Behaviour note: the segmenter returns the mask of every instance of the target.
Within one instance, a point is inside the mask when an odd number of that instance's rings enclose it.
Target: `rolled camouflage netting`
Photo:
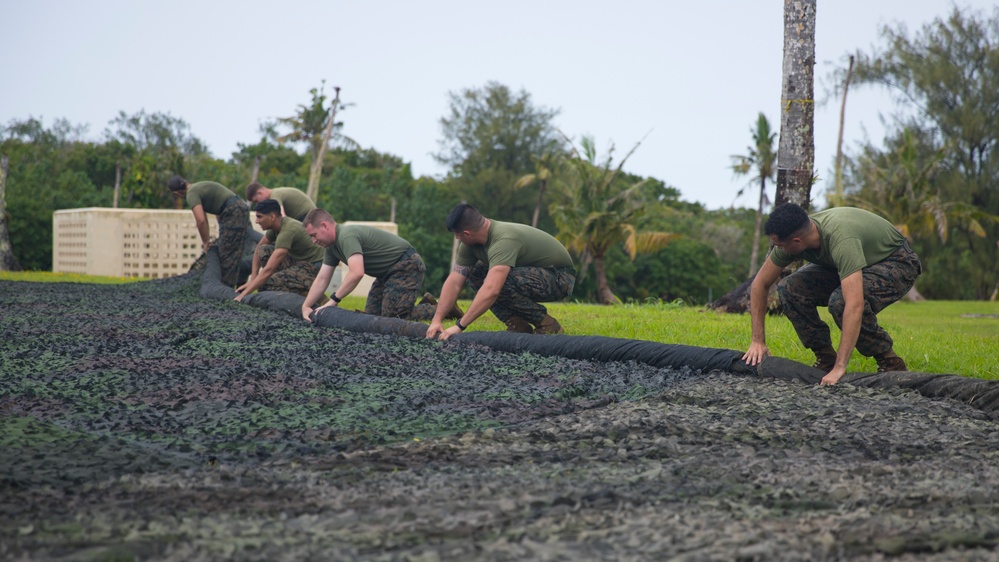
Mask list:
[[[695,370],[710,371],[714,370],[757,375],[814,384],[821,380],[823,373],[815,368],[783,358],[769,357],[757,367],[751,367],[741,360],[742,351],[718,349],[598,336],[570,336],[548,337],[502,332],[473,332],[456,335],[453,339],[460,342],[483,345],[499,351],[534,353],[540,355],[606,362],[615,361],[634,361],[662,368],[688,367]],[[987,381],[951,374],[905,372],[901,373],[846,373],[841,382],[872,388],[898,387],[912,389],[927,397],[953,399],[973,406],[987,412],[999,411],[999,381]],[[425,336],[427,325],[399,319],[378,317],[327,306],[314,316],[316,325],[358,332],[377,333],[421,338]],[[298,295],[276,292],[259,292],[244,300],[250,305],[299,316],[304,298]],[[235,291],[221,284],[217,254],[210,254],[200,294],[205,298],[232,299]]]

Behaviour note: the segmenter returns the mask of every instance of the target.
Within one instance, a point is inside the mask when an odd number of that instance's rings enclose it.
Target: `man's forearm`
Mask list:
[[[765,328],[765,324],[767,305],[767,295],[769,291],[769,287],[758,286],[754,283],[751,287],[750,296],[750,308],[752,332],[752,341],[759,343],[765,343],[766,339]]]

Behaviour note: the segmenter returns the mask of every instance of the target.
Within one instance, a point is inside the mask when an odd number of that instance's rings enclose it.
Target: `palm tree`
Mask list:
[[[640,142],[613,168],[612,163],[614,147],[610,148],[606,159],[599,163],[592,137],[583,137],[581,141],[582,154],[571,141],[565,139],[571,150],[565,162],[567,169],[564,177],[553,185],[553,203],[550,210],[558,230],[557,238],[570,249],[581,255],[581,275],[592,261],[596,276],[598,301],[603,305],[620,302],[609,287],[605,266],[605,257],[609,248],[622,243],[632,259],[640,252],[652,252],[667,246],[678,235],[662,232],[640,230],[641,217],[653,206],[644,192],[648,179],[631,183],[621,173],[623,165],[639,146]]]
[[[913,130],[905,129],[889,150],[882,153],[868,148],[860,158],[857,167],[862,186],[860,190],[844,196],[847,204],[869,210],[890,220],[907,239],[917,239],[935,236],[945,245],[951,229],[957,227],[972,235],[983,237],[987,234],[982,222],[999,223],[999,218],[974,205],[951,200],[942,195],[939,182],[935,177],[945,161],[949,149],[945,147],[934,148],[923,145]],[[923,300],[914,286],[907,295],[910,300]]]
[[[531,155],[531,158],[534,163],[535,168],[535,172],[527,174],[519,178],[513,187],[518,190],[537,183],[539,187],[537,200],[532,220],[531,226],[537,228],[543,201],[546,190],[553,177],[562,158],[562,155],[560,151],[553,149],[545,152],[541,157]]]
[[[771,131],[770,125],[765,115],[761,112],[758,116],[755,129],[750,130],[753,137],[753,144],[747,148],[747,155],[732,155],[733,162],[732,169],[736,175],[747,175],[754,171],[755,175],[750,181],[754,183],[759,180],[760,190],[748,277],[752,277],[757,270],[762,217],[764,207],[768,202],[766,194],[766,183],[769,178],[773,182],[776,172],[777,155],[774,149],[774,143],[777,133]],[[738,195],[742,195],[745,188],[739,190]]]
[[[347,108],[340,101],[339,95],[340,87],[335,87],[335,96],[327,110],[325,104],[327,97],[323,91],[325,83],[323,80],[322,87],[309,90],[313,100],[310,105],[300,104],[297,112],[294,116],[277,119],[278,123],[292,129],[289,133],[276,138],[279,143],[294,142],[305,143],[308,147],[311,158],[310,174],[306,194],[315,202],[318,192],[318,186],[322,168],[323,155],[332,140],[354,150],[360,146],[353,140],[340,134],[344,123],[335,121],[336,111]]]
[[[998,218],[973,205],[944,199],[934,177],[947,156],[948,148],[932,149],[921,145],[919,137],[907,128],[902,133],[892,150],[881,154],[868,152],[861,156],[858,166],[863,188],[844,197],[848,204],[875,212],[892,221],[903,235],[911,239],[935,235],[945,244],[952,226],[959,226],[980,238],[986,235],[982,221],[997,222]]]

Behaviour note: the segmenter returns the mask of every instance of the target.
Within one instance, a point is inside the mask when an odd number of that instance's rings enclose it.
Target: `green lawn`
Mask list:
[[[973,301],[928,301],[918,303],[902,302],[889,307],[878,316],[882,324],[893,336],[897,353],[904,357],[911,371],[958,374],[986,379],[999,379],[999,302]],[[742,350],[748,346],[750,338],[750,320],[748,315],[723,314],[697,307],[663,304],[604,306],[574,303],[553,303],[548,309],[571,335],[600,335],[660,342]],[[809,364],[814,360],[810,352],[803,349],[786,317],[768,317],[768,343],[773,354]],[[47,282],[123,283],[133,281],[129,279],[32,272],[22,273],[0,272],[0,279]],[[488,313],[475,322],[468,330],[501,330],[505,327]],[[870,372],[876,370],[874,360],[855,353],[848,370]],[[347,309],[364,309],[364,297],[349,296],[340,305]],[[823,308],[824,318],[833,326],[834,345],[840,333]],[[467,310],[468,301],[461,301],[460,305]]]

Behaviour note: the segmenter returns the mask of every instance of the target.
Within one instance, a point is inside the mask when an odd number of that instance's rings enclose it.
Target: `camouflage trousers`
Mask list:
[[[238,285],[247,229],[251,228],[249,220],[249,210],[247,204],[236,196],[227,200],[217,218],[219,227],[219,234],[216,243],[219,254],[221,270],[221,280],[223,284],[232,287]]]
[[[512,267],[491,310],[496,317],[504,323],[512,317],[519,317],[534,325],[540,323],[547,315],[547,308],[539,303],[561,300],[571,295],[575,281],[575,271],[570,268],[540,267]],[[485,263],[478,261],[473,268],[467,281],[469,285],[477,292],[482,286],[488,271]]]
[[[799,338],[805,347],[814,350],[824,349],[832,346],[829,326],[819,316],[817,307],[826,305],[837,325],[841,330],[845,305],[838,272],[833,269],[809,263],[778,283],[777,292],[786,316],[792,323]],[[893,339],[878,323],[876,314],[891,304],[901,299],[911,288],[922,271],[918,256],[905,244],[881,262],[862,269],[864,301],[864,308],[860,332],[856,345],[857,352],[865,356],[879,355],[893,349]]]
[[[286,254],[275,273],[258,289],[262,291],[279,291],[295,293],[303,296],[307,296],[313,282],[319,272],[320,262],[315,263],[295,260]],[[274,245],[264,245],[258,249],[261,270],[268,263],[275,249]]]
[[[400,318],[415,321],[432,320],[437,307],[428,303],[413,306],[423,284],[426,267],[420,255],[411,248],[384,275],[375,279],[367,297],[365,312],[369,314],[387,317]]]

